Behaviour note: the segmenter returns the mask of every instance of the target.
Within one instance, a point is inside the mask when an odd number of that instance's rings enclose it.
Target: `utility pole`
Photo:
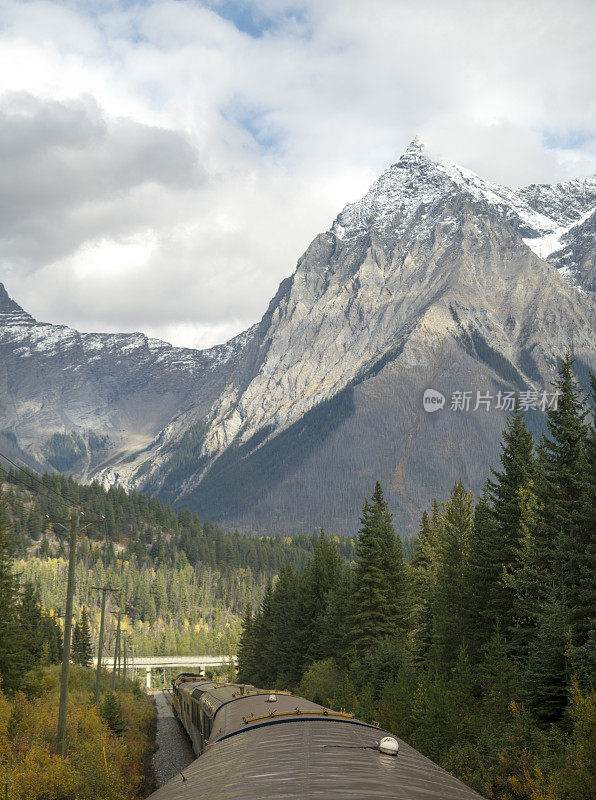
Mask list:
[[[119,670],[120,650],[121,617],[121,603],[118,610],[116,640],[114,652],[113,669],[111,681],[111,690],[114,691],[116,682],[116,671]]]
[[[102,598],[100,624],[98,647],[98,657],[96,673],[95,692],[95,704],[99,705],[100,682],[103,647],[106,603],[106,594],[110,587],[103,586],[105,587],[91,587],[94,589],[102,591]]]
[[[72,513],[69,519],[48,520],[54,524],[59,524],[70,527],[70,544],[64,634],[61,673],[57,743],[56,752],[60,755],[64,756],[66,731],[68,696],[68,680],[70,660],[72,624],[76,555],[77,537],[80,526],[82,512],[78,511]],[[105,524],[103,520],[85,520],[83,525],[96,524]]]
[[[127,651],[126,647],[127,643],[127,639],[126,634],[123,638],[123,682],[127,681],[126,680],[127,666]]]

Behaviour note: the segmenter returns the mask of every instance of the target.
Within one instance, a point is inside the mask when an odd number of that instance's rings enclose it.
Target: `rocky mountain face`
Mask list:
[[[135,456],[154,446],[163,428],[190,407],[198,409],[196,387],[200,383],[205,415],[225,386],[229,373],[252,334],[248,331],[224,345],[204,351],[178,348],[140,334],[85,334],[66,327],[37,322],[7,295],[4,285],[0,284],[0,435],[12,443],[13,451],[31,463],[74,473],[80,478],[91,479],[108,470],[110,463],[131,463]]]
[[[332,533],[354,533],[360,507],[378,477],[384,485],[400,529],[412,533],[421,512],[435,496],[444,497],[459,476],[478,492],[498,454],[498,443],[512,393],[524,395],[530,422],[539,431],[543,425],[545,396],[562,353],[571,349],[582,382],[596,366],[595,326],[596,178],[515,190],[491,184],[461,167],[431,159],[416,140],[398,162],[385,171],[360,201],[344,208],[329,231],[315,237],[291,277],[283,281],[260,323],[227,344],[204,352],[175,348],[140,335],[81,334],[67,328],[37,323],[0,291],[0,431],[35,463],[150,491],[242,530],[289,533],[322,525]],[[430,414],[422,404],[427,388],[445,397],[443,407]]]

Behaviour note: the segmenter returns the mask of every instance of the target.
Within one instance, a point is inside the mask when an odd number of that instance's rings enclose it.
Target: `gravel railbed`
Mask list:
[[[174,716],[171,707],[170,698],[165,696],[164,692],[160,691],[154,693],[157,715],[157,725],[156,742],[158,749],[153,757],[153,766],[158,787],[162,785],[185,769],[196,757],[189,740],[182,726]]]

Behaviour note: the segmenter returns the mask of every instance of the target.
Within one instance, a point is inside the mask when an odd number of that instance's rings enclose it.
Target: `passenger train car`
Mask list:
[[[355,719],[352,714],[323,707],[287,692],[259,689],[251,685],[219,683],[185,673],[173,681],[173,706],[191,740],[198,759],[150,796],[152,800],[479,800],[480,796],[405,743],[374,726]]]

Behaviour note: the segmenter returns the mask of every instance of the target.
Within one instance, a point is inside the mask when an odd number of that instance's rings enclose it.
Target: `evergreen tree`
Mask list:
[[[42,559],[46,559],[50,557],[51,553],[47,537],[43,536],[42,543],[39,552],[39,557]]]
[[[596,449],[596,376],[591,375],[591,383],[592,417],[586,450],[586,469],[583,501],[579,513],[579,526],[583,533],[582,539],[586,543],[583,555],[577,552],[576,565],[576,589],[572,620],[574,633],[573,642],[573,665],[579,687],[586,688],[594,684],[596,673]]]
[[[76,654],[74,639],[72,648],[73,652],[73,661],[84,667],[90,667],[93,661],[93,648],[91,638],[87,609],[83,605],[80,622],[75,625],[76,641]]]
[[[24,656],[29,668],[39,662],[45,640],[45,630],[43,624],[40,595],[32,583],[28,581],[23,586],[18,613],[23,643]]]
[[[383,555],[381,565],[384,578],[384,591],[386,608],[389,619],[390,635],[395,636],[403,643],[412,626],[412,619],[413,609],[408,568],[404,560],[402,541],[396,534],[393,524],[392,515],[384,498],[380,483],[377,481],[372,500],[373,507],[377,521],[377,527]]]
[[[419,531],[411,563],[411,573],[414,604],[414,614],[416,657],[419,664],[424,664],[428,658],[431,648],[433,624],[432,619],[432,599],[435,588],[437,570],[443,527],[440,510],[438,503],[434,499],[431,515],[424,511],[422,517]]]
[[[272,597],[272,616],[271,625],[272,647],[273,654],[271,668],[273,683],[281,687],[295,686],[300,680],[302,672],[303,654],[297,644],[301,641],[302,625],[299,582],[290,564],[281,570]]]
[[[538,526],[540,551],[540,567],[543,572],[543,584],[550,589],[539,626],[538,651],[533,654],[528,669],[528,682],[536,698],[551,697],[542,716],[544,720],[556,717],[562,710],[567,692],[567,671],[561,665],[565,660],[565,647],[559,637],[552,653],[546,653],[548,636],[569,626],[572,648],[582,661],[580,671],[586,673],[584,657],[588,648],[593,607],[589,606],[588,586],[593,586],[593,574],[586,579],[586,559],[590,562],[594,547],[594,532],[585,525],[586,505],[589,492],[588,472],[589,426],[586,422],[587,411],[581,391],[572,373],[573,361],[568,354],[563,360],[555,386],[559,394],[557,407],[547,410],[548,434],[543,437],[539,451],[538,489],[542,506],[542,524]]]
[[[491,468],[492,479],[488,480],[488,499],[493,505],[493,509],[503,540],[497,543],[498,550],[503,552],[501,562],[508,562],[512,551],[515,547],[519,538],[518,533],[520,517],[518,490],[520,486],[525,486],[535,477],[535,465],[533,437],[526,425],[524,415],[517,404],[507,420],[502,436],[500,459],[502,470],[498,471]]]
[[[539,482],[538,489],[544,506],[543,517],[544,556],[547,566],[558,573],[558,577],[569,590],[569,602],[573,607],[578,586],[578,561],[585,553],[590,543],[582,526],[582,513],[585,509],[586,481],[588,461],[588,449],[589,427],[585,420],[587,413],[582,393],[572,373],[573,360],[567,354],[561,365],[558,378],[554,382],[555,389],[559,393],[557,407],[547,409],[547,420],[548,434],[541,440]]]
[[[495,584],[500,577],[497,567],[499,563],[493,551],[498,535],[498,527],[488,495],[488,489],[484,493],[476,505],[474,515],[474,522],[469,545],[469,554],[466,567],[466,576],[467,589],[465,617],[466,639],[471,663],[476,664],[482,659],[482,651],[496,625],[501,623],[495,617],[491,599],[495,589]]]
[[[264,594],[260,609],[254,620],[254,651],[256,658],[253,682],[258,686],[265,688],[269,685],[274,685],[276,676],[273,669],[274,654],[273,627],[273,590],[271,581],[268,581]]]
[[[544,576],[539,567],[540,561],[540,552],[536,532],[539,524],[541,508],[532,483],[525,487],[519,487],[519,503],[521,511],[520,522],[520,541],[510,566],[504,568],[501,580],[512,592],[511,623],[507,635],[510,645],[510,653],[513,660],[519,665],[525,667],[529,652],[530,644],[534,641],[537,628],[544,588],[543,584]]]
[[[127,730],[128,726],[123,716],[120,704],[115,694],[111,691],[105,697],[101,705],[100,710],[101,716],[108,725],[113,734],[121,738]]]
[[[465,645],[466,633],[467,607],[466,595],[467,561],[473,522],[473,496],[471,492],[466,492],[460,480],[455,485],[448,501],[444,504],[443,521],[444,530],[433,603],[433,651],[437,666],[441,670],[448,670],[454,667],[458,652]]]
[[[411,612],[408,583],[401,545],[395,534],[390,513],[383,497],[381,485],[377,482],[371,502],[365,501],[356,552],[354,607],[352,618],[352,641],[357,651],[373,646],[388,636],[403,636],[409,629]]]
[[[384,583],[382,571],[382,553],[376,533],[372,508],[367,499],[364,505],[356,551],[354,606],[352,618],[352,641],[358,650],[373,646],[386,632],[386,617],[383,605],[383,593]]]
[[[40,657],[40,661],[51,664],[61,664],[63,644],[62,634],[59,626],[54,618],[45,612],[42,615],[42,638],[43,642]]]
[[[300,594],[295,631],[295,644],[304,653],[303,665],[320,659],[322,655],[318,633],[320,629],[322,616],[325,612],[330,595],[336,588],[341,567],[341,557],[335,544],[321,531],[315,542],[313,555],[304,572],[299,590]]]
[[[553,582],[549,587],[547,595],[542,604],[538,620],[538,627],[535,641],[531,644],[524,685],[525,695],[536,719],[543,724],[555,722],[561,718],[568,700],[569,682],[569,670],[568,657],[570,642],[569,614],[565,602],[564,592]]]
[[[482,602],[474,609],[474,617],[478,621],[477,634],[485,631],[484,639],[481,634],[479,643],[481,647],[498,624],[502,633],[506,638],[511,627],[512,590],[501,579],[504,567],[510,566],[520,543],[522,510],[520,504],[520,488],[526,488],[535,478],[535,463],[533,438],[525,423],[524,416],[517,405],[507,421],[502,440],[500,457],[501,471],[491,470],[493,478],[487,482],[486,498],[477,510],[479,516],[474,538],[475,547],[472,556],[474,571],[471,577],[474,591],[478,592]]]
[[[257,670],[257,655],[255,651],[255,636],[253,615],[249,604],[247,604],[242,624],[242,631],[239,642],[237,654],[238,664],[238,681],[242,683],[253,683],[255,674]]]
[[[320,615],[317,636],[318,640],[319,660],[333,658],[339,665],[346,667],[350,649],[350,614],[352,609],[353,583],[353,575],[350,566],[346,564],[339,571],[335,588],[328,596],[327,602],[324,612]]]
[[[18,619],[18,586],[12,571],[12,561],[9,556],[10,538],[10,524],[7,513],[5,500],[0,495],[0,688],[6,692],[18,688],[22,673],[26,665],[23,636],[20,630]]]
[[[479,666],[480,682],[483,700],[483,709],[492,724],[499,725],[506,719],[511,704],[516,698],[518,687],[518,676],[517,671],[509,656],[509,647],[501,633],[498,624],[495,632],[485,645],[483,653],[483,658]]]

